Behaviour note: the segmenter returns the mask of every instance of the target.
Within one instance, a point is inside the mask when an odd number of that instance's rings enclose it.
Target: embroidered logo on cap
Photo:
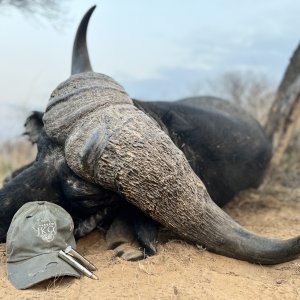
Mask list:
[[[37,232],[37,236],[41,238],[42,240],[46,242],[50,242],[53,241],[57,232],[57,227],[55,222],[51,220],[38,220],[40,221],[36,224],[35,224],[34,228]]]

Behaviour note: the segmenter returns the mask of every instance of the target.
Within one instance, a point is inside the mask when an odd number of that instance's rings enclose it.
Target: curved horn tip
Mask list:
[[[93,12],[95,9],[97,5],[93,5],[86,13],[84,17],[90,16]]]
[[[86,42],[86,36],[88,24],[91,16],[96,7],[96,5],[94,5],[86,12],[81,21],[78,27],[74,41],[73,47],[72,60],[71,75],[75,74],[89,71],[93,71],[90,63],[89,55]]]

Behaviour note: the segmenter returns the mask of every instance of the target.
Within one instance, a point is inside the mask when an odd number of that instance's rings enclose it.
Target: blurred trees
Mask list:
[[[52,21],[61,19],[64,16],[65,10],[62,3],[69,1],[67,0],[0,0],[0,7],[13,7],[17,9],[26,15],[42,17]]]
[[[232,71],[224,74],[213,83],[209,82],[211,93],[216,96],[229,100],[242,107],[247,111],[263,125],[266,121],[269,109],[274,99],[276,90],[265,75],[259,72],[247,71]]]
[[[266,76],[258,72],[246,71],[242,72],[238,71],[226,73],[210,84],[211,93],[215,96],[227,99],[242,107],[260,122],[269,138],[273,143],[273,151],[272,165],[279,165],[285,151],[288,146],[293,148],[298,147],[300,139],[299,138],[300,94],[300,77],[299,73],[300,65],[300,44],[292,57],[280,84],[277,89],[272,85]]]

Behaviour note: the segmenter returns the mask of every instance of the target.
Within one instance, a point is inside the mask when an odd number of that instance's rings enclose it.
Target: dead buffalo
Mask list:
[[[209,117],[205,118],[206,114],[200,114],[203,119],[200,134],[190,137],[194,130],[184,120],[180,123],[180,110],[176,109],[176,115],[166,133],[164,123],[156,119],[146,108],[135,105],[121,85],[108,76],[90,71],[77,69],[78,74],[73,75],[55,89],[51,96],[43,118],[44,126],[38,140],[38,153],[36,161],[5,185],[0,192],[0,238],[4,241],[6,232],[13,215],[22,204],[32,200],[45,200],[60,204],[75,214],[87,217],[102,211],[104,216],[109,215],[109,211],[121,206],[128,202],[161,224],[174,231],[186,240],[203,245],[210,251],[235,258],[263,264],[273,264],[291,260],[300,254],[300,242],[299,237],[284,241],[267,238],[253,234],[236,223],[212,201],[206,188],[200,178],[203,161],[197,154],[188,155],[191,148],[183,154],[184,147],[182,139],[185,131],[189,132],[190,140],[206,138],[203,129],[215,126],[214,133],[219,130],[223,138],[212,143],[215,149],[224,148],[222,142],[227,133],[232,132],[237,146],[244,129],[238,121],[244,119],[238,113],[230,126],[222,122],[218,123],[218,119],[230,120],[226,110],[222,110],[218,113],[208,109]],[[228,153],[236,161],[248,159],[237,151]],[[172,129],[178,129],[176,146],[169,136],[176,136]],[[251,143],[247,142],[247,147],[255,146],[257,135]],[[212,160],[217,160],[215,155],[208,153]],[[268,155],[261,155],[267,163]],[[215,118],[214,122],[210,124],[210,118]],[[189,157],[196,157],[189,163]],[[196,141],[194,146],[202,144]],[[192,120],[197,116],[190,115]],[[268,145],[266,153],[270,150]]]
[[[193,169],[204,183],[211,197],[218,205],[222,206],[241,190],[251,187],[256,187],[261,181],[271,155],[271,146],[258,123],[241,109],[222,99],[207,97],[195,97],[172,102],[145,102],[133,100],[134,105],[156,120],[160,127],[169,135],[172,140],[184,153]],[[103,212],[103,207],[99,207],[98,203],[85,214],[81,209],[82,202],[78,203],[78,193],[86,203],[91,203],[91,190],[88,195],[82,193],[82,186],[86,190],[86,184],[82,184],[64,162],[59,175],[54,175],[60,178],[59,184],[55,185],[56,193],[59,185],[60,203],[68,209],[74,218],[76,226],[75,235],[79,237],[89,232],[98,225],[103,226],[104,219],[113,220],[106,235],[110,249],[124,242],[137,240],[144,250],[124,252],[121,247],[119,254],[126,259],[135,260],[155,253],[155,242],[157,226],[155,222],[130,204],[119,203],[105,218]],[[86,33],[89,19],[94,8],[91,8],[83,19],[78,29],[73,47],[72,74],[92,70],[86,44]],[[25,133],[34,144],[39,138],[43,133],[43,112],[33,112],[25,122]],[[11,177],[15,176],[33,164],[31,164],[13,172]],[[108,197],[119,198],[115,195],[102,197],[108,205]],[[61,174],[70,174],[67,182]],[[42,149],[45,138],[41,137],[40,144]],[[11,178],[7,178],[7,183]]]
[[[36,161],[5,185],[0,192],[0,238],[4,241],[6,232],[13,215],[22,204],[34,200],[45,200],[57,203],[68,209],[75,218],[79,216],[86,219],[98,213],[100,219],[109,216],[111,211],[130,203],[161,224],[172,230],[188,241],[203,245],[210,251],[235,258],[263,264],[275,264],[293,259],[300,254],[300,237],[282,241],[258,236],[248,231],[236,223],[214,203],[200,178],[203,161],[196,153],[189,154],[182,143],[181,137],[188,131],[187,140],[196,140],[193,145],[207,145],[198,141],[206,138],[204,132],[212,127],[215,134],[219,129],[222,139],[213,143],[215,149],[222,148],[226,132],[234,132],[233,141],[238,145],[244,131],[239,131],[247,118],[239,114],[230,114],[224,109],[217,113],[207,109],[211,118],[215,118],[215,122],[210,123],[210,118],[205,119],[206,113],[201,114],[202,124],[200,134],[193,136],[193,128],[180,119],[180,103],[172,122],[165,122],[170,125],[167,131],[162,120],[167,114],[161,115],[158,120],[144,107],[134,103],[120,84],[108,76],[83,69],[78,71],[67,80],[58,86],[51,96],[43,118],[44,125],[38,140],[38,153]],[[246,157],[235,151],[228,154],[234,161],[248,162]],[[259,151],[258,156],[264,157],[263,162],[268,162],[268,157]],[[217,161],[217,156],[207,152],[207,157]],[[256,136],[251,143],[247,142],[247,147],[255,146]],[[223,118],[230,123],[217,122]],[[177,147],[172,140],[171,136],[177,141]],[[177,137],[172,128],[178,130]],[[270,151],[270,144],[264,151]],[[183,106],[185,110],[191,103]],[[251,135],[244,140],[251,140]],[[159,111],[164,109],[163,103]],[[224,146],[223,153],[227,151]]]

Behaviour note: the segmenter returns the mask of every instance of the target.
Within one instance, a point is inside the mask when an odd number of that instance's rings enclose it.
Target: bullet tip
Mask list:
[[[93,280],[98,280],[98,277],[94,274],[92,274],[90,278],[95,279]]]
[[[90,264],[90,267],[91,271],[96,271],[99,269],[93,265]]]

